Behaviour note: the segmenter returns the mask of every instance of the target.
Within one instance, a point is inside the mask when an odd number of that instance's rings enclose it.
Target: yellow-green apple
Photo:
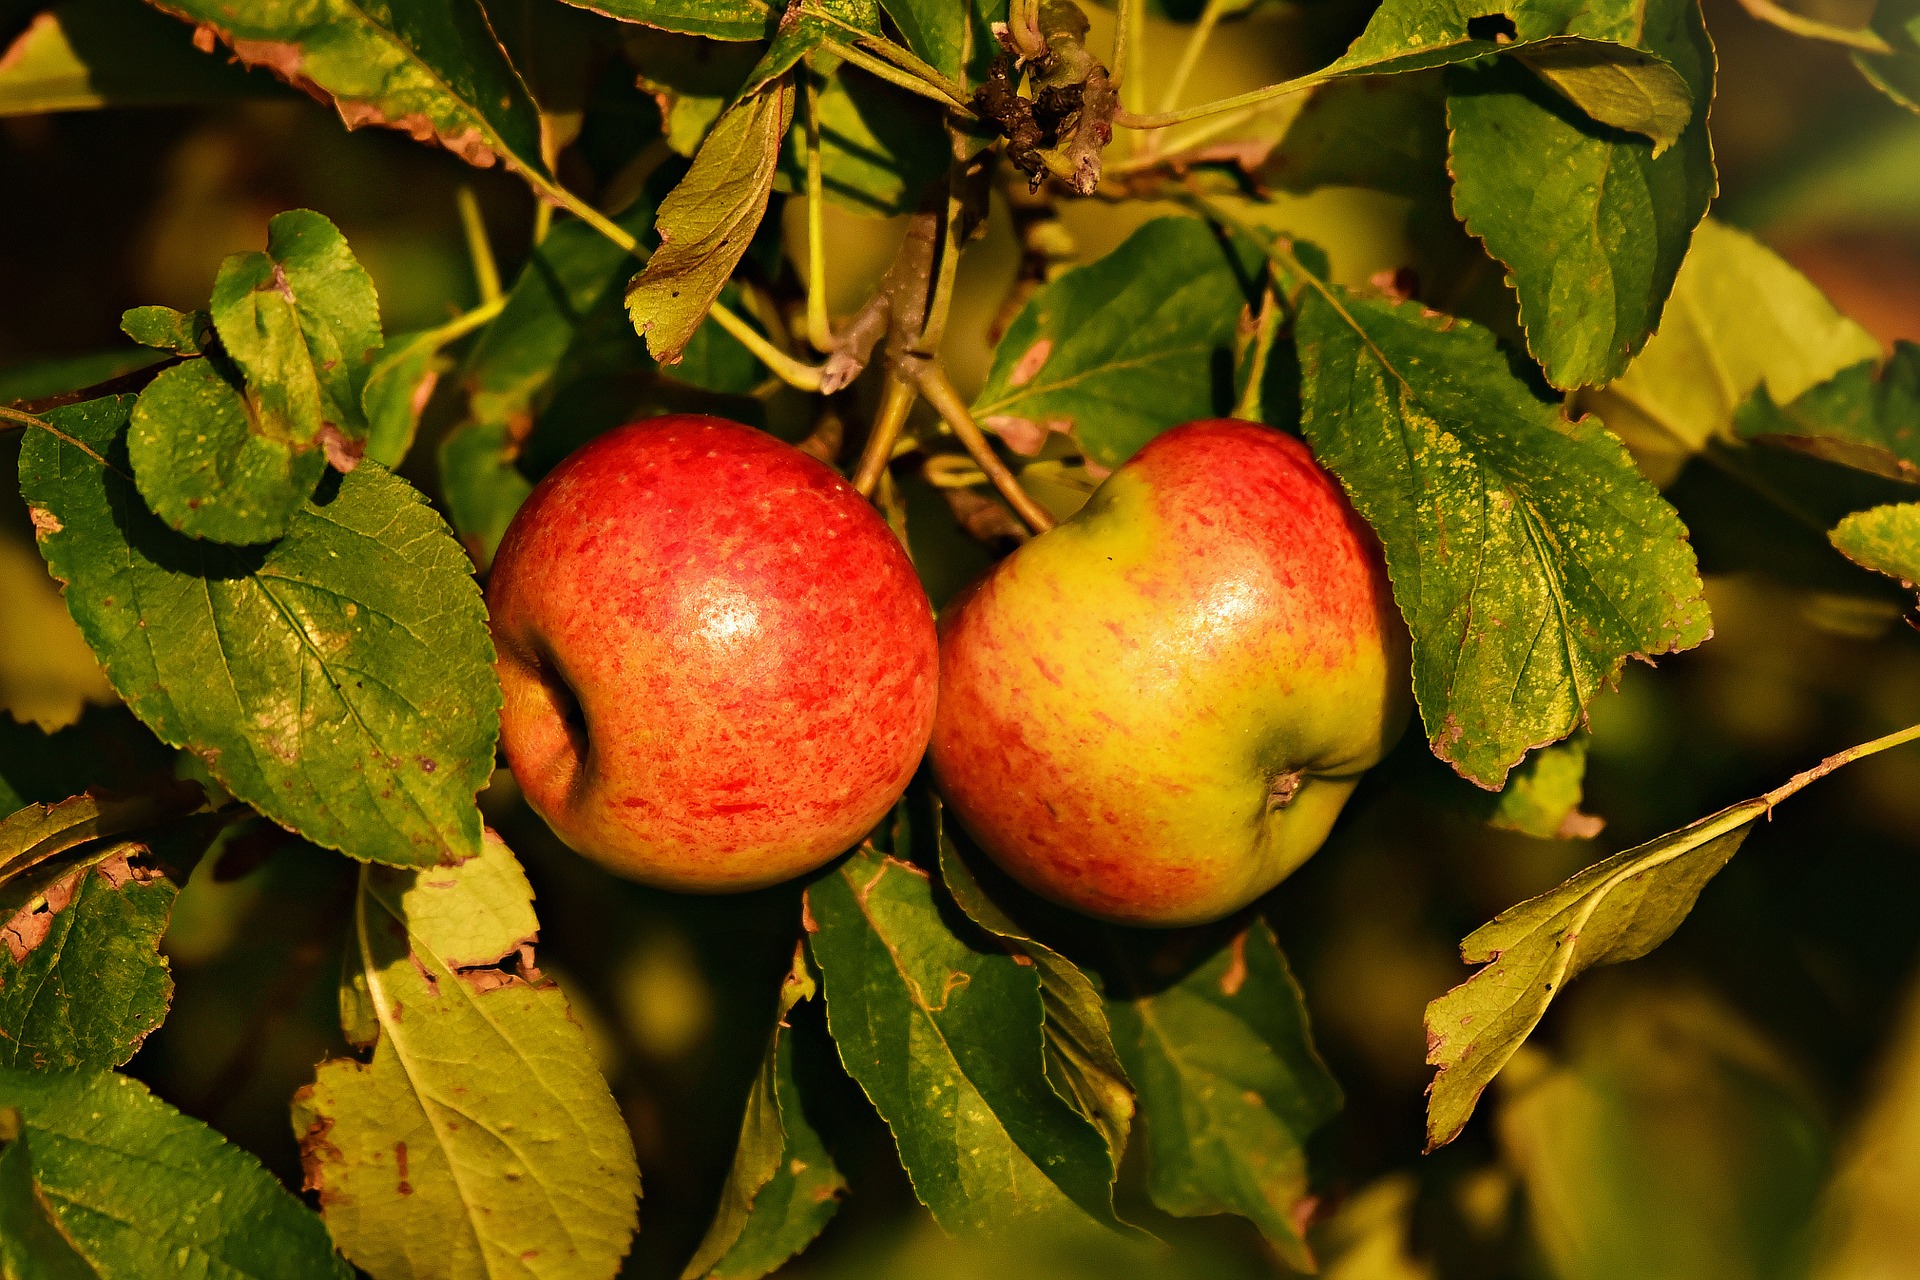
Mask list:
[[[1096,917],[1134,925],[1175,926],[1220,919],[1265,893],[1317,850],[1363,771],[1377,763],[1403,730],[1408,711],[1407,643],[1375,537],[1302,441],[1261,425],[1213,419],[1165,432],[1109,477],[1076,516],[1012,553],[941,615],[941,690],[931,756],[938,787],[967,831],[1015,879],[1043,896]]]
[[[589,442],[540,482],[510,525],[493,564],[487,592],[503,690],[502,733],[507,762],[528,801],[567,844],[617,873],[660,887],[713,893],[762,887],[810,870],[858,841],[893,805],[920,762],[931,727],[937,688],[937,643],[929,603],[896,537],[870,506],[830,468],[762,432],[718,418],[679,414],[627,425]]]

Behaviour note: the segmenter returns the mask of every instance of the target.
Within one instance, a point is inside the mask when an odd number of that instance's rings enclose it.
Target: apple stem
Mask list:
[[[953,386],[944,369],[937,361],[921,363],[914,371],[920,392],[954,432],[977,464],[1023,521],[1038,534],[1051,529],[1055,522],[1049,513],[1021,487],[1017,479],[999,458]]]
[[[872,497],[876,486],[893,457],[895,443],[918,395],[917,387],[896,370],[889,371],[880,409],[876,416],[864,449],[852,478],[853,487],[864,497]]]
[[[1271,354],[1284,314],[1273,286],[1269,284],[1263,293],[1260,311],[1254,319],[1254,332],[1245,357],[1247,381],[1234,407],[1233,416],[1239,420],[1265,423],[1262,392]]]

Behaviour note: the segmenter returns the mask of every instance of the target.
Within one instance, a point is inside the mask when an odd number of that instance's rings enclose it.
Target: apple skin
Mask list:
[[[877,513],[831,469],[760,431],[715,417],[678,414],[619,427],[575,452],[537,486],[510,524],[494,560],[487,593],[503,691],[502,738],[508,763],[528,802],[569,846],[618,874],[658,887],[697,892],[741,891],[774,884],[811,870],[859,841],[892,807],[922,759],[937,696],[937,642],[929,603],[898,540]]]
[[[1210,419],[1166,431],[1110,476],[1075,517],[1020,547],[941,614],[941,693],[930,759],[950,811],[1005,871],[1039,895],[1098,918],[1131,925],[1180,926],[1221,919],[1268,891],[1318,849],[1362,772],[1378,762],[1402,732],[1409,713],[1408,645],[1376,539],[1302,441],[1263,426]]]

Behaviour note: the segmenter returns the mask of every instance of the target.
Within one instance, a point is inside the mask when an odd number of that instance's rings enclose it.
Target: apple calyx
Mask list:
[[[1270,783],[1266,806],[1266,812],[1272,813],[1285,808],[1290,804],[1305,780],[1305,770],[1296,768],[1277,774]]]

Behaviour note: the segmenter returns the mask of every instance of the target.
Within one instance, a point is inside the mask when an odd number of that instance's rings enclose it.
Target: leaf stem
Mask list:
[[[501,279],[478,202],[470,186],[462,184],[455,192],[456,203],[480,299],[483,304],[496,301],[502,294]]]
[[[0,405],[0,422],[10,423],[15,426],[42,430],[91,457],[104,468],[112,469],[108,461],[89,446],[60,430],[41,417]]]
[[[1849,28],[1823,22],[1789,10],[1769,0],[1739,0],[1740,4],[1752,17],[1799,36],[1831,42],[1863,52],[1881,54],[1894,53],[1891,45],[1870,28]]]
[[[1832,754],[1810,768],[1795,775],[1780,786],[1766,793],[1762,799],[1769,809],[1816,781],[1845,765],[1888,749],[1920,738],[1920,724],[1915,724]]]
[[[1117,163],[1105,166],[1105,176],[1121,176],[1157,167],[1174,165],[1187,153],[1205,143],[1255,118],[1268,108],[1268,104],[1261,103],[1217,116],[1177,139],[1168,141],[1163,149],[1144,148],[1139,152]]]
[[[1016,513],[1037,533],[1051,529],[1055,523],[1050,514],[1025,492],[1012,472],[1002,463],[950,381],[943,367],[936,361],[927,361],[914,370],[920,392],[940,415]]]
[[[823,354],[833,351],[834,338],[826,301],[825,274],[823,173],[818,87],[812,71],[803,67],[802,76],[806,114],[806,196],[808,277],[807,282],[806,315],[807,336],[812,346]]]
[[[1336,77],[1324,70],[1245,93],[1188,108],[1143,115],[1124,109],[1114,112],[1113,124],[1137,130],[1159,129],[1190,120],[1215,115],[1266,102],[1314,87]]]
[[[451,342],[484,325],[500,314],[505,307],[507,298],[504,294],[496,294],[493,298],[437,327],[430,332],[436,346]]]
[[[807,365],[781,350],[730,309],[717,302],[710,307],[709,316],[764,363],[780,379],[801,390],[812,392],[819,390],[821,370],[818,366]],[[607,239],[644,263],[650,255],[634,236],[598,210],[560,185],[533,174],[523,173],[524,177],[549,199],[585,222]]]
[[[828,40],[822,46],[845,61],[889,83],[918,95],[971,114],[971,100],[955,85],[922,63],[923,70],[907,70],[854,45]]]
[[[1143,90],[1139,85],[1143,79],[1130,59],[1138,60],[1143,52],[1144,0],[1116,0],[1116,20],[1113,46],[1109,62],[1109,84],[1118,91],[1130,85],[1135,86],[1135,102]]]
[[[1272,351],[1281,323],[1283,308],[1270,284],[1263,292],[1262,307],[1256,319],[1256,331],[1247,357],[1248,381],[1233,409],[1233,417],[1245,421],[1265,423],[1261,392]]]
[[[897,370],[888,372],[882,401],[852,479],[852,486],[864,497],[872,497],[875,489],[893,456],[894,445],[918,395],[916,385]]]
[[[1174,111],[1221,17],[1232,0],[1208,0],[1187,40],[1173,75],[1162,95],[1161,107],[1163,114]]]

